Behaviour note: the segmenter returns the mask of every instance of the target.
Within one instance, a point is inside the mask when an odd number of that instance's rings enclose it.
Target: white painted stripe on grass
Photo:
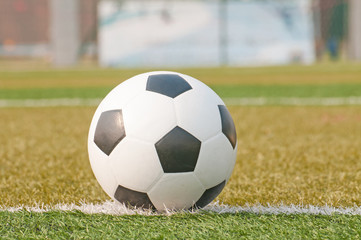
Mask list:
[[[327,206],[318,206],[308,205],[304,206],[300,205],[288,205],[273,206],[269,204],[267,206],[259,205],[232,206],[220,204],[220,205],[216,203],[206,206],[205,210],[210,211],[221,213],[238,213],[245,212],[259,214],[306,214],[325,215],[340,214],[357,215],[361,215],[361,207],[356,206],[354,207],[336,207],[325,205]]]
[[[91,204],[83,203],[79,205],[75,204],[58,204],[51,206],[40,205],[36,207],[29,207],[25,206],[11,207],[6,208],[0,206],[0,211],[18,212],[19,211],[24,210],[32,212],[39,212],[62,211],[80,211],[87,214],[98,214],[121,215],[133,215],[137,214],[148,215],[155,215],[151,210],[135,209],[131,209],[127,208],[124,204],[120,204],[120,203],[108,200],[101,204],[97,204],[89,203]]]
[[[361,97],[344,97],[322,98],[313,97],[309,98],[285,97],[272,98],[260,97],[258,98],[226,98],[224,102],[228,105],[251,105],[255,106],[272,105],[278,105],[301,106],[332,106],[353,105],[361,105]]]
[[[281,98],[274,98],[261,97],[257,98],[224,98],[225,103],[228,105],[258,106],[269,105],[275,105],[298,106],[332,106],[355,105],[361,105],[361,97],[352,97],[324,98],[297,98],[293,97]],[[0,107],[44,107],[67,106],[96,106],[100,103],[102,99],[98,98],[91,99],[73,98],[62,98],[58,99],[26,99],[20,100],[4,99],[0,99]]]
[[[212,203],[201,210],[197,210],[192,212],[193,213],[205,211],[220,213],[243,213],[266,214],[302,214],[325,215],[339,214],[356,215],[361,215],[361,207],[356,206],[354,207],[344,207],[346,208],[329,206],[315,206],[309,205],[305,206],[297,205],[291,205],[287,206],[285,205],[275,206],[269,205],[265,206],[259,205],[231,206],[216,203]],[[170,215],[176,213],[175,211],[169,211],[162,213],[153,212],[149,210],[135,209],[130,209],[119,203],[112,201],[107,201],[101,204],[88,204],[84,203],[79,205],[73,204],[58,204],[52,207],[45,206],[31,207],[22,206],[16,207],[0,207],[0,211],[18,212],[24,210],[32,212],[68,211],[80,211],[87,214],[98,214],[121,215],[133,215],[137,214],[146,215]]]
[[[92,99],[74,98],[62,98],[58,99],[24,99],[20,100],[6,99],[0,99],[0,107],[46,107],[67,106],[96,106],[100,103],[102,99],[96,98]]]

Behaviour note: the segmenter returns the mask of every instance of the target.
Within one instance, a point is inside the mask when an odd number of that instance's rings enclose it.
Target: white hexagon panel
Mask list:
[[[112,173],[110,164],[107,158],[108,156],[104,154],[101,150],[96,147],[92,147],[92,151],[90,159],[92,169],[95,176],[98,182],[106,193],[113,198],[114,193],[118,185],[118,184],[115,177]]]
[[[165,174],[153,187],[148,193],[148,195],[153,204],[155,208],[162,211],[167,209],[174,210],[182,209],[186,210],[192,207],[201,197],[205,190],[203,186],[195,176],[193,172],[188,173],[179,173]]]
[[[176,118],[173,100],[160,94],[147,91],[144,92],[131,101],[123,108],[124,114],[124,122],[126,130],[128,135],[145,141],[154,142],[158,140],[163,136],[170,130],[176,126]]]
[[[212,138],[202,143],[198,160],[197,165],[194,171],[197,177],[203,185],[207,188],[213,187],[223,181],[228,181],[229,169],[232,168],[233,170],[234,160],[234,154],[236,151],[229,142],[227,138],[223,133],[219,133],[219,134]]]
[[[163,174],[162,166],[159,161],[158,156],[153,144],[140,140],[129,137],[127,137],[114,149],[113,153],[109,156],[109,160],[111,169],[111,175],[115,176],[116,180],[118,184],[133,190],[143,192],[147,192]]]
[[[177,115],[177,119],[179,126],[190,132],[196,136],[202,141],[204,141],[214,136],[221,131],[221,120],[218,105],[224,105],[223,101],[222,101],[214,91],[207,86],[201,82],[191,77],[185,75],[181,75],[190,83],[193,89],[185,93],[175,99],[175,106]]]

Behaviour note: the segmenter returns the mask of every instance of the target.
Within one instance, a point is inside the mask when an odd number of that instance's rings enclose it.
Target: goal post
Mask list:
[[[80,44],[80,28],[79,26],[80,22],[79,15],[80,9],[79,4],[79,0],[50,0],[49,9],[50,7],[50,30],[51,52],[52,61],[55,66],[69,66],[73,65],[77,63],[78,59]]]
[[[349,37],[348,50],[349,58],[352,60],[361,61],[361,1],[359,0],[349,0]]]

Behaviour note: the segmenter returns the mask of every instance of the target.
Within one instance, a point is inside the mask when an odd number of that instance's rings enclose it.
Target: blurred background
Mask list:
[[[361,0],[146,0],[0,0],[0,62],[11,60],[18,61],[34,61],[58,67],[73,66],[88,62],[105,67],[188,67],[249,66],[294,64],[310,64],[320,61],[361,61]]]

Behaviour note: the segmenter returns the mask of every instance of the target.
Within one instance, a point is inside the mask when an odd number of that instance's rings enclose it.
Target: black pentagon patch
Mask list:
[[[151,91],[162,94],[169,97],[174,98],[183,93],[191,89],[193,89],[192,88],[189,83],[180,76],[176,74],[159,74],[155,75],[150,75],[148,78],[146,88],[147,91]]]
[[[149,209],[156,209],[146,193],[135,191],[121,186],[119,184],[114,195],[115,199],[129,207],[129,206],[133,207]]]
[[[183,129],[177,126],[157,142],[155,145],[164,173],[170,173],[189,172],[194,171],[198,158],[200,150],[201,145],[201,141]]]
[[[96,126],[94,138],[94,142],[105,154],[109,156],[110,154],[120,141],[126,136],[124,126],[122,114],[122,110],[113,110],[107,111],[101,114]]]
[[[223,189],[225,185],[226,181],[224,181],[219,184],[213,187],[208,189],[204,192],[200,198],[195,204],[193,208],[202,208],[209,204],[211,202],[220,194]]]
[[[222,127],[222,131],[224,134],[229,140],[234,150],[237,142],[237,138],[235,126],[232,118],[231,115],[225,105],[218,105],[219,110],[221,118]]]

